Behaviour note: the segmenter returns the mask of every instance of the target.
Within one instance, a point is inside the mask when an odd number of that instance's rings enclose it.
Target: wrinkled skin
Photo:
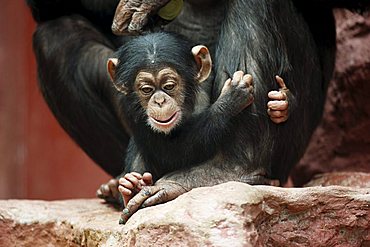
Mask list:
[[[147,0],[121,0],[117,7],[115,16],[113,21],[112,28],[113,33],[118,35],[128,33],[138,33],[142,31],[145,24],[147,24],[149,16],[154,12],[155,12],[169,2],[169,0],[159,0],[155,1]]]

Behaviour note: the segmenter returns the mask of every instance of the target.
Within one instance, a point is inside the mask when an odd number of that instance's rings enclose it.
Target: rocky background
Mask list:
[[[335,15],[337,23],[337,55],[336,68],[330,85],[324,114],[322,122],[316,131],[305,155],[293,172],[291,176],[294,184],[299,186],[308,182],[314,174],[336,171],[355,171],[370,172],[370,12],[363,15],[355,14],[345,10],[336,10]]]
[[[0,246],[137,246],[148,247],[152,246],[227,247],[263,247],[267,246],[276,247],[294,246],[299,247],[325,247],[329,246],[358,247],[370,246],[370,188],[362,188],[334,186],[324,187],[318,186],[306,188],[284,188],[268,186],[252,186],[242,183],[230,182],[212,187],[197,188],[168,203],[139,210],[124,226],[117,223],[121,213],[97,199],[56,201],[49,202],[43,201],[10,200],[0,201]],[[370,182],[369,174],[352,174],[361,179]],[[326,177],[327,182],[332,179]]]

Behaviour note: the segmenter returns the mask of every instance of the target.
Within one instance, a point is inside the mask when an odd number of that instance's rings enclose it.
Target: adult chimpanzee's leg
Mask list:
[[[34,49],[38,66],[38,72],[41,90],[49,106],[61,125],[94,161],[98,163],[104,170],[113,176],[118,176],[123,170],[124,155],[128,143],[129,137],[123,126],[117,119],[114,105],[115,91],[106,72],[106,62],[108,57],[113,55],[114,45],[85,18],[78,15],[73,16],[66,16],[39,24],[34,35]]]

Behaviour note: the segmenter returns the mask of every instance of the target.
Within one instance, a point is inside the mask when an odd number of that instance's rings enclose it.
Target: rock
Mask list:
[[[295,185],[298,186],[305,184],[316,174],[337,171],[345,171],[370,172],[370,103],[369,99],[370,93],[370,14],[358,15],[345,10],[336,10],[335,14],[337,25],[337,60],[334,74],[328,90],[328,95],[322,121],[312,138],[309,146],[304,156],[292,173],[292,179]]]
[[[4,200],[0,201],[0,246],[98,246],[115,238],[121,229],[118,224],[118,218],[120,214],[117,210],[97,199],[80,199],[76,200],[54,201],[20,200]]]
[[[220,185],[195,189],[168,203],[139,210],[124,226],[117,224],[120,212],[96,199],[88,200],[47,201],[6,200],[0,201],[0,246],[151,246],[318,246],[370,246],[370,188],[360,189],[336,186],[299,188],[283,188],[267,186],[253,186],[236,182],[231,182]]]
[[[319,174],[315,176],[313,180],[311,180],[307,185],[306,183],[305,187],[320,186],[327,186],[334,185],[350,187],[357,188],[370,188],[370,173],[352,172],[335,172],[333,173]]]

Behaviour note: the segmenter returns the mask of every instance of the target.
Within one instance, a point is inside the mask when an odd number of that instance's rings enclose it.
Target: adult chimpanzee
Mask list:
[[[214,102],[219,96],[224,82],[234,71],[241,70],[253,75],[255,86],[255,101],[232,122],[232,126],[221,150],[216,156],[203,164],[184,168],[165,175],[156,182],[156,186],[148,187],[137,195],[127,207],[130,214],[148,197],[147,205],[171,199],[191,188],[232,180],[254,183],[259,183],[267,178],[285,181],[290,169],[302,155],[312,132],[320,118],[327,84],[332,72],[335,47],[335,27],[331,9],[335,4],[353,6],[366,1],[317,0],[307,1],[271,0],[267,1],[247,0],[214,1],[208,0],[196,1],[185,1],[182,14],[166,28],[183,34],[197,43],[207,44],[215,54],[215,71],[213,87],[207,92]],[[115,91],[104,71],[104,62],[123,41],[110,33],[107,23],[111,21],[118,1],[56,1],[28,0],[39,25],[34,37],[34,46],[38,64],[41,88],[49,105],[61,124],[83,149],[100,165],[113,176],[118,176],[122,170],[123,156],[128,145],[129,131],[123,116],[118,112],[115,97]],[[265,113],[268,91],[275,86],[274,74],[282,75],[289,88],[290,120],[281,125],[272,124]],[[126,28],[130,31],[139,31],[145,23],[147,13],[151,13],[168,1],[122,0],[122,10],[128,12],[121,17],[118,11],[115,28]]]

